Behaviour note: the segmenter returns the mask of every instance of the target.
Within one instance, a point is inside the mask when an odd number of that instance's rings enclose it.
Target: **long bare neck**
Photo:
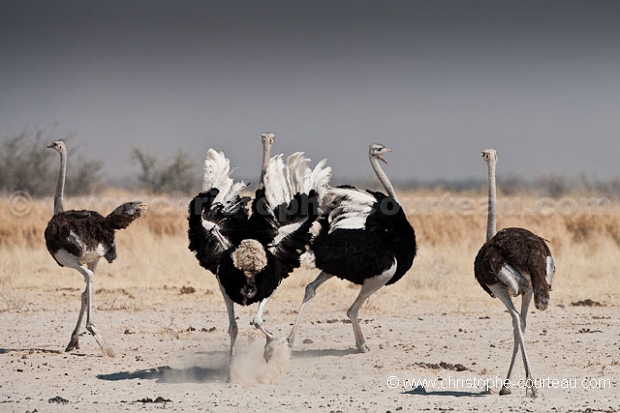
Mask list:
[[[264,178],[269,164],[271,148],[272,144],[268,139],[263,139],[263,154],[260,177],[257,189],[262,189],[264,186]]]
[[[371,155],[370,160],[372,167],[377,177],[384,187],[388,195],[398,202],[399,202],[394,189],[389,179],[386,174],[383,170],[379,162],[379,159]]]
[[[495,168],[496,160],[491,158],[488,163],[488,205],[487,228],[487,235],[486,233],[487,240],[491,239],[496,233],[496,220],[497,212],[496,189]]]
[[[63,202],[65,183],[66,178],[67,160],[67,156],[66,151],[64,148],[60,153],[60,168],[56,187],[54,201],[54,215],[55,215],[64,211]]]

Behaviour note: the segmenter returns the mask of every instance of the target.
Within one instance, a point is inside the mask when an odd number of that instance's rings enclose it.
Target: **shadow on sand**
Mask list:
[[[109,381],[117,381],[138,379],[149,380],[156,380],[157,383],[198,383],[226,381],[229,374],[228,358],[226,352],[218,351],[203,351],[195,353],[195,355],[213,357],[213,359],[206,360],[201,357],[201,364],[211,365],[206,367],[197,366],[193,366],[185,368],[173,368],[169,366],[161,366],[148,369],[137,370],[132,372],[128,371],[96,375],[97,379]]]
[[[312,358],[332,356],[333,357],[341,357],[356,354],[362,354],[357,349],[353,348],[347,349],[322,349],[296,350],[292,351],[292,358]]]
[[[97,379],[109,381],[117,381],[138,379],[147,380],[156,380],[157,383],[194,383],[217,382],[226,382],[228,378],[230,369],[223,352],[217,351],[209,351],[207,352],[200,352],[201,355],[215,356],[220,360],[215,362],[213,367],[204,367],[194,366],[186,368],[173,368],[169,366],[161,366],[153,368],[133,371],[127,371],[97,375]],[[332,356],[335,357],[341,357],[354,354],[359,354],[357,349],[350,349],[300,350],[292,352],[292,358],[312,358]]]
[[[16,349],[12,349],[0,348],[0,354],[6,354],[12,352],[17,352],[38,353],[59,354],[64,354],[64,352],[57,350],[53,350],[41,348],[34,348]]]
[[[228,376],[228,367],[225,366],[213,368],[196,366],[187,368],[177,369],[166,366],[161,366],[155,368],[138,370],[131,372],[121,372],[97,375],[97,378],[101,380],[112,381],[131,380],[135,379],[154,380],[158,383],[194,383],[217,382],[225,382]]]
[[[452,390],[440,391],[427,391],[423,386],[419,386],[411,390],[405,392],[402,394],[410,395],[433,396],[441,396],[464,397],[484,397],[492,394],[485,390],[479,392],[457,391]]]

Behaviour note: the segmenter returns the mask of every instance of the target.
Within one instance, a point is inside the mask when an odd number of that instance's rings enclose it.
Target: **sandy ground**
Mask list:
[[[534,376],[545,386],[535,399],[525,397],[525,389],[515,388],[511,395],[499,396],[496,387],[485,392],[484,383],[493,386],[506,375],[512,346],[511,319],[499,301],[480,294],[479,300],[456,303],[450,295],[409,300],[386,289],[361,309],[360,317],[370,352],[363,354],[355,351],[353,332],[345,314],[356,290],[343,299],[339,290],[331,293],[327,283],[309,307],[292,349],[280,345],[268,364],[262,357],[264,339],[249,324],[256,307],[236,308],[240,331],[235,359],[229,371],[227,355],[228,342],[226,310],[219,292],[201,289],[192,294],[181,294],[178,288],[99,290],[95,297],[94,322],[117,354],[115,358],[104,357],[90,334],[82,337],[80,350],[64,353],[77,316],[80,289],[21,288],[3,297],[12,310],[1,312],[2,335],[0,343],[0,412],[101,411],[279,411],[352,412],[445,411],[620,412],[620,323],[617,304],[603,301],[603,306],[582,306],[553,302],[545,313],[531,309],[525,338]],[[264,318],[278,337],[286,337],[294,321],[303,291],[274,297]],[[518,357],[513,380],[524,378],[523,361]],[[422,388],[412,384],[414,380],[428,380]]]

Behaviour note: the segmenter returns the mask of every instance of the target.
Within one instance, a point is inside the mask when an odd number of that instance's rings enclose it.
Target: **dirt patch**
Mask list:
[[[594,307],[601,307],[605,306],[601,303],[590,299],[584,299],[586,300],[582,300],[570,303],[571,306]]]

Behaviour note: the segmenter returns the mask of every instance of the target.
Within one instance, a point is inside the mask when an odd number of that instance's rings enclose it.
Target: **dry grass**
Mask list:
[[[102,308],[126,308],[139,307],[142,300],[148,300],[150,289],[161,289],[170,294],[179,294],[182,286],[193,286],[197,293],[185,295],[187,300],[204,300],[220,294],[215,278],[199,266],[187,247],[186,228],[186,208],[189,198],[156,198],[143,194],[108,193],[97,199],[69,199],[65,207],[94,209],[106,214],[121,202],[138,199],[148,202],[150,208],[145,216],[117,235],[119,258],[111,265],[102,262],[97,270],[96,288],[119,293],[110,293],[108,301],[101,304]],[[557,268],[552,299],[557,303],[567,304],[572,300],[589,298],[609,303],[620,291],[619,267],[616,262],[620,252],[620,201],[609,202],[597,210],[590,204],[584,204],[578,195],[560,200],[540,199],[532,195],[499,200],[498,228],[513,226],[525,227],[549,240]],[[471,298],[485,296],[473,278],[473,260],[485,237],[486,201],[484,193],[458,194],[428,191],[418,191],[401,195],[402,202],[416,231],[419,247],[418,255],[410,272],[396,287],[380,290],[378,296],[399,297],[411,302],[432,299],[439,293],[454,297],[455,305],[466,305]],[[51,212],[51,200],[32,200],[27,209],[20,205],[19,213],[15,212],[15,199],[0,198],[0,311],[28,309],[28,300],[24,298],[24,289],[39,287],[45,289],[84,288],[79,273],[58,267],[45,249],[43,233]],[[316,270],[302,267],[283,283],[277,295],[294,303],[302,299],[304,285],[316,275]],[[357,294],[357,288],[335,280],[322,287],[322,296],[346,307]],[[402,306],[402,299],[372,299],[368,306]],[[158,299],[165,300],[165,294],[157,294]]]

